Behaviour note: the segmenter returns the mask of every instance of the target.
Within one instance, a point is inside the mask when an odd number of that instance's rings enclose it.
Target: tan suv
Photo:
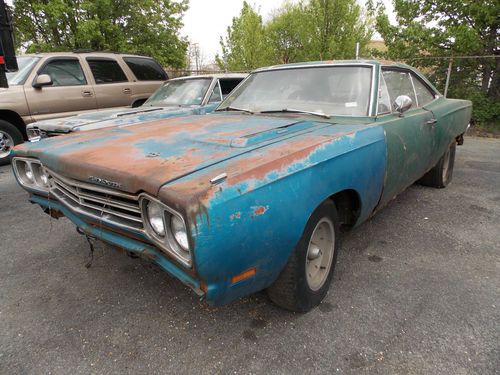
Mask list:
[[[105,108],[128,106],[138,106],[144,103],[147,99],[168,77],[159,64],[151,58],[135,55],[104,53],[52,53],[18,56],[19,71],[7,74],[9,89],[0,89],[0,165],[7,164],[10,150],[13,146],[26,140],[26,125],[31,122],[73,115],[88,111],[94,111]]]

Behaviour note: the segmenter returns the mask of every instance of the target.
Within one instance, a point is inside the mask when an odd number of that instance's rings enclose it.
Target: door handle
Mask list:
[[[131,89],[129,88],[124,88],[123,91],[124,94],[130,94],[131,93]]]
[[[93,95],[93,93],[91,91],[85,90],[83,91],[81,92],[83,93],[81,93],[83,97],[92,97]]]
[[[427,121],[426,120],[426,124],[431,125],[435,125],[433,124],[437,123],[437,120],[436,119],[432,119]]]

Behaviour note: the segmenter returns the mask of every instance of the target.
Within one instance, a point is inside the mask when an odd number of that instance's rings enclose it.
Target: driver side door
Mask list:
[[[414,84],[415,77],[408,69],[394,68],[383,68],[380,77],[379,110],[377,121],[381,121],[386,134],[387,156],[386,180],[380,204],[384,205],[402,191],[419,179],[429,168],[434,154],[435,142],[435,125],[436,121],[432,112],[423,108],[423,103],[419,104]],[[405,95],[411,98],[412,102],[410,109],[400,115],[394,110],[394,102],[399,95]],[[385,100],[381,99],[383,95],[388,96]]]
[[[25,87],[25,93],[32,118],[36,121],[59,117],[63,117],[72,115],[82,111],[96,109],[97,105],[93,87],[89,83],[84,73],[78,57],[54,57],[46,60],[37,72],[37,74],[32,82],[26,82]],[[48,74],[52,80],[52,85],[39,88],[32,87],[37,76],[42,74]]]

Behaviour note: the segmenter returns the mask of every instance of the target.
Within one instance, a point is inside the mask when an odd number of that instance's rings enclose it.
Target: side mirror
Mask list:
[[[40,88],[44,86],[49,86],[53,84],[53,82],[50,76],[51,75],[45,74],[40,74],[42,75],[38,75],[33,86],[35,88]]]
[[[410,109],[412,105],[412,100],[409,96],[405,95],[399,95],[395,100],[393,107],[399,114],[400,117],[402,117],[402,114],[406,111]]]

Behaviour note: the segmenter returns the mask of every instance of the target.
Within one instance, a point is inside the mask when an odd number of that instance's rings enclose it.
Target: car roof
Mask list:
[[[297,68],[304,67],[322,66],[349,65],[357,65],[390,66],[395,66],[407,68],[412,68],[405,64],[393,61],[387,60],[364,59],[362,60],[338,60],[316,61],[295,63],[278,65],[260,68],[253,71],[254,72],[258,72],[265,71]]]
[[[152,59],[152,57],[132,54],[123,53],[103,52],[79,52],[77,51],[73,52],[45,52],[41,53],[25,54],[18,57],[25,57],[23,56],[32,57],[39,56],[37,57],[56,56],[71,56],[80,55],[90,57],[114,57],[118,56],[125,57],[135,57]]]
[[[215,78],[219,79],[224,78],[239,78],[243,79],[249,75],[246,73],[215,73],[213,74],[207,74],[195,75],[179,77],[170,79],[171,80],[189,79],[210,78]]]

